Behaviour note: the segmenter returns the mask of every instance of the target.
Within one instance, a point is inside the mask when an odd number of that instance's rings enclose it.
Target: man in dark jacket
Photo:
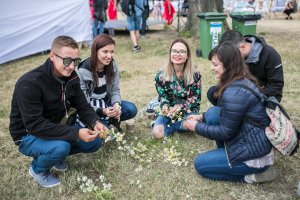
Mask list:
[[[278,52],[271,46],[267,44],[264,38],[256,36],[250,35],[243,36],[242,34],[236,31],[230,30],[225,32],[220,40],[219,44],[226,42],[230,42],[238,46],[242,55],[245,60],[245,62],[248,66],[250,71],[258,80],[260,84],[263,88],[263,93],[268,97],[275,97],[280,103],[282,96],[284,81],[283,70],[281,58]]]
[[[29,168],[29,173],[42,187],[53,187],[60,184],[60,180],[49,172],[52,167],[58,171],[66,171],[68,167],[65,161],[66,156],[82,152],[87,153],[97,151],[101,146],[102,140],[105,136],[101,132],[105,131],[106,127],[100,123],[97,115],[87,102],[85,97],[80,88],[79,79],[74,69],[80,62],[78,44],[71,38],[67,36],[59,36],[53,41],[51,49],[50,56],[43,65],[30,71],[25,74],[17,81],[13,95],[11,109],[9,129],[15,144],[19,146],[19,151],[23,154],[34,158]],[[68,108],[76,107],[80,119],[86,123],[93,131],[89,129],[65,125],[60,123],[64,116],[68,117]]]

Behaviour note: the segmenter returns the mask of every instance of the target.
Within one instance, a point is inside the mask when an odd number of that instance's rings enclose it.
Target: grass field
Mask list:
[[[22,74],[43,63],[47,56],[38,54],[0,65],[0,179],[0,199],[62,199],[66,200],[89,199],[222,199],[229,200],[242,199],[269,200],[282,199],[297,199],[296,192],[298,183],[300,179],[300,153],[293,157],[284,157],[277,154],[276,166],[278,173],[277,179],[270,183],[252,185],[212,181],[199,177],[193,167],[193,159],[201,152],[214,148],[213,142],[204,138],[191,133],[177,134],[164,141],[153,141],[150,135],[150,121],[146,119],[142,112],[137,116],[134,132],[126,136],[127,144],[114,142],[105,144],[97,153],[75,155],[68,158],[70,169],[65,173],[58,173],[63,184],[52,189],[43,189],[36,184],[27,172],[31,159],[20,154],[11,139],[8,129],[11,98],[15,82]],[[167,54],[170,42],[178,36],[174,30],[167,30],[152,31],[141,42],[142,52],[135,54],[131,52],[131,43],[128,34],[117,34],[114,38],[117,42],[115,58],[119,66],[121,77],[121,93],[123,99],[135,102],[140,110],[156,95],[153,81],[155,74],[167,61]],[[282,102],[296,125],[300,128],[300,91],[299,86],[300,64],[300,20],[267,19],[259,21],[257,29],[258,35],[264,36],[268,43],[275,47],[282,56],[285,79],[284,96]],[[199,44],[199,38],[186,38],[191,46],[193,54],[193,62],[202,73],[203,91],[201,106],[201,111],[205,111],[209,105],[206,98],[206,92],[209,86],[215,83],[214,78],[210,71],[210,64],[207,60],[195,57],[195,51]],[[81,58],[89,56],[89,49],[81,49]]]

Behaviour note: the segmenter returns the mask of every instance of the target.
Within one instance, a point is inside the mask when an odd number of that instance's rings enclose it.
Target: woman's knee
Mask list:
[[[206,177],[206,173],[208,172],[207,170],[207,166],[204,165],[206,165],[205,160],[206,160],[204,155],[201,154],[197,156],[194,161],[194,166],[199,175],[204,176],[202,177]]]
[[[152,135],[154,139],[162,139],[164,136],[164,129],[163,125],[155,125],[152,130]]]
[[[121,105],[123,110],[126,114],[128,119],[130,119],[136,116],[137,112],[137,108],[135,104],[131,102],[126,101],[122,101]]]

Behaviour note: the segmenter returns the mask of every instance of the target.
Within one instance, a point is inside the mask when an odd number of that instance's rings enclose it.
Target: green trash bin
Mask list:
[[[249,13],[233,13],[229,15],[232,19],[232,30],[237,31],[244,35],[256,35],[256,28],[257,22],[260,18],[261,20],[261,15],[257,14]]]
[[[208,58],[209,53],[211,49],[218,45],[218,43],[221,37],[224,32],[224,22],[226,19],[226,15],[222,13],[214,12],[204,12],[206,13],[201,13],[197,15],[200,19],[200,45],[200,49],[197,49],[196,53],[198,57]]]

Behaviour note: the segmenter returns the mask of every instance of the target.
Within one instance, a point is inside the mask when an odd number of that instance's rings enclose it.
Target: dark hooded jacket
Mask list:
[[[252,42],[252,47],[248,56],[246,62],[249,67],[250,72],[256,77],[263,88],[263,92],[267,97],[274,96],[279,101],[281,101],[283,90],[284,83],[283,68],[281,58],[278,52],[272,47],[267,44],[264,38],[250,35],[246,35],[245,38],[251,38]]]
[[[13,95],[11,109],[9,129],[12,137],[17,145],[23,135],[30,134],[40,138],[73,141],[78,139],[79,128],[60,124],[61,119],[67,114],[67,109],[71,106],[77,109],[80,119],[89,125],[93,124],[99,118],[92,108],[87,102],[85,96],[80,88],[79,79],[75,71],[63,82],[54,77],[52,70],[53,66],[51,60],[47,58],[47,61],[41,66],[32,70],[24,75],[17,81]]]

